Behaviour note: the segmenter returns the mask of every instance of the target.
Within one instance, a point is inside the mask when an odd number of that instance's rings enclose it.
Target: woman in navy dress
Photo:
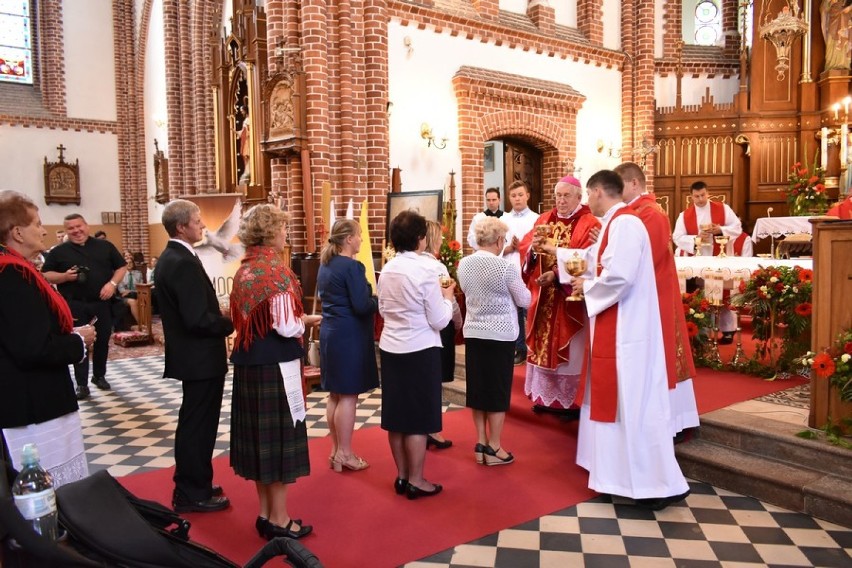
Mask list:
[[[329,459],[330,466],[337,472],[342,472],[344,468],[355,471],[367,468],[369,464],[353,452],[351,443],[358,395],[378,387],[378,377],[374,341],[374,315],[377,309],[377,301],[366,278],[365,267],[354,258],[360,248],[362,240],[360,226],[355,220],[343,219],[333,225],[329,239],[321,254],[321,264],[317,278],[318,292],[322,305],[323,322],[320,331],[321,377],[323,388],[330,393],[327,405],[327,420],[332,441],[332,453]]]

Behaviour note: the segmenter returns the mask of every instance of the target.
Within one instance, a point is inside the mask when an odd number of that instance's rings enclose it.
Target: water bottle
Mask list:
[[[40,466],[38,450],[35,444],[25,444],[22,450],[22,470],[16,478],[12,487],[12,493],[15,504],[23,517],[33,525],[34,530],[43,536],[53,540],[57,539],[57,508],[52,476]]]

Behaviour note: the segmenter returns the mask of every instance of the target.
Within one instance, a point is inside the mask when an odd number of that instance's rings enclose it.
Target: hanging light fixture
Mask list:
[[[770,20],[766,11],[768,2],[764,0],[762,13],[763,23],[759,30],[760,38],[769,41],[776,47],[777,62],[775,67],[777,74],[777,80],[783,80],[789,67],[789,63],[791,46],[797,38],[808,31],[808,25],[804,20],[803,15],[796,0],[787,0],[786,4],[774,19]]]

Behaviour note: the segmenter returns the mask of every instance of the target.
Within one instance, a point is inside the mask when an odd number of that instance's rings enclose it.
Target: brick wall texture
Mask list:
[[[315,226],[320,227],[320,197],[323,183],[330,182],[336,203],[369,200],[371,233],[375,236],[384,234],[385,193],[389,190],[389,144],[387,124],[388,60],[388,25],[392,18],[400,24],[558,58],[623,71],[622,117],[625,158],[634,157],[633,150],[644,137],[653,138],[654,73],[668,72],[674,60],[673,39],[680,37],[681,3],[671,0],[664,3],[664,59],[654,61],[654,2],[623,0],[621,21],[623,52],[603,48],[602,0],[577,0],[577,28],[554,24],[553,10],[544,3],[533,3],[526,15],[500,11],[498,0],[266,0],[265,5],[270,69],[275,45],[299,46],[307,81],[307,142]],[[117,114],[116,122],[81,120],[66,116],[62,18],[63,0],[40,0],[34,31],[39,52],[36,88],[14,99],[14,91],[0,88],[0,124],[117,134],[124,243],[133,250],[148,250],[147,173],[150,151],[145,148],[144,121],[145,48],[154,0],[144,0],[139,14],[127,0],[112,0]],[[550,188],[565,171],[565,163],[576,155],[576,116],[584,98],[564,85],[472,68],[460,68],[452,81],[458,101],[458,126],[462,165],[462,227],[481,206],[482,145],[491,138],[513,137],[538,148],[543,154],[543,188]],[[170,196],[216,192],[211,55],[220,34],[222,0],[161,0],[164,22],[169,174]],[[282,194],[294,216],[290,237],[297,252],[317,238],[306,233],[302,155],[271,160],[269,188]],[[696,56],[685,63],[692,73],[735,73],[729,45],[721,57]],[[736,33],[736,13],[726,3],[724,26]],[[234,10],[251,9],[253,0],[233,0]],[[544,190],[545,206],[552,206],[552,194]]]

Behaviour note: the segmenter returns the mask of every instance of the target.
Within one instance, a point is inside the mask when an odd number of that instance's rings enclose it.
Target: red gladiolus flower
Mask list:
[[[814,186],[814,190],[818,193],[822,193],[825,191],[825,187],[823,184],[819,183]]]
[[[797,189],[793,189],[791,192],[791,195],[796,196],[800,193],[798,191]]]
[[[699,329],[697,325],[693,322],[690,321],[686,323],[686,324],[688,335],[691,338],[695,337],[699,334]]]
[[[744,293],[746,289],[746,282],[743,280],[742,279],[739,283],[739,293]]]
[[[449,242],[449,247],[453,252],[458,251],[461,249],[461,245],[458,241],[454,240],[453,240]]]
[[[802,177],[808,174],[807,169],[800,169],[798,170],[798,174],[801,178]]]
[[[812,304],[807,302],[802,303],[797,305],[794,310],[796,314],[800,316],[805,317],[811,316],[812,312]]]
[[[819,181],[819,177],[817,176],[812,176],[808,181],[808,185],[813,185],[817,183]]]
[[[812,369],[817,377],[822,378],[830,378],[834,373],[836,368],[834,360],[826,353],[821,353],[815,357],[812,365]]]
[[[852,342],[846,342],[844,346],[844,352],[848,354],[852,354]]]
[[[800,269],[798,275],[799,282],[806,283],[812,282],[813,278],[813,271],[810,269]]]

